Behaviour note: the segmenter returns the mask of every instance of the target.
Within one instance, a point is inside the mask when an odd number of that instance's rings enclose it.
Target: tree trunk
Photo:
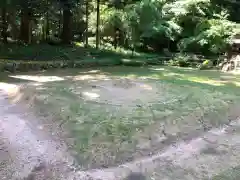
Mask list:
[[[86,13],[85,11],[86,18],[86,22],[85,35],[85,47],[88,47],[88,26],[89,22],[88,24],[89,18],[89,5],[88,0],[86,0],[86,5],[85,3],[86,8],[85,6],[86,10],[85,8]]]
[[[31,43],[31,38],[32,32],[30,23],[31,21],[31,12],[28,8],[28,10],[23,10],[21,13],[21,19],[20,34],[20,38],[23,42],[27,43]]]
[[[41,22],[43,23],[41,32],[42,38],[41,36],[42,41],[45,41],[46,39],[46,32],[45,28],[46,30],[45,25],[45,21]]]
[[[15,8],[11,8],[9,9],[8,20],[9,24],[11,28],[10,29],[10,33],[13,40],[17,40],[19,36],[19,28],[16,23],[16,10]]]
[[[118,41],[118,36],[117,31],[118,33],[116,25],[114,25],[114,49],[117,49]]]
[[[49,19],[49,14],[47,11],[46,18],[46,40],[49,40],[50,32]]]
[[[114,48],[116,49],[119,44],[120,34],[121,36],[121,31],[118,26],[116,21],[115,23],[114,21]],[[116,0],[115,0],[114,5],[115,9],[116,9],[118,10],[123,8],[122,3],[122,1]]]
[[[70,44],[72,40],[72,13],[70,7],[64,7],[63,14],[63,25],[62,38],[62,42],[65,44]]]
[[[100,0],[97,0],[97,18],[96,33],[96,49],[99,49],[99,31],[100,17]]]
[[[61,37],[62,27],[62,10],[60,7],[59,12],[59,20],[58,24],[59,22],[58,27],[58,36]]]
[[[47,9],[46,16],[46,40],[49,40],[50,32],[49,18],[49,9]],[[47,0],[47,6],[49,6],[49,2]]]
[[[7,43],[7,31],[8,27],[7,18],[7,10],[5,5],[2,9],[1,13],[2,19],[2,30],[1,35],[4,43]]]

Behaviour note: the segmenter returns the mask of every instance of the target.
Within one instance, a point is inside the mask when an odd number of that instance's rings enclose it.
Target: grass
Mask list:
[[[128,50],[121,48],[114,49],[114,48],[106,46],[100,46],[105,47],[97,50],[92,46],[85,48],[79,43],[75,43],[75,44],[67,46],[57,45],[53,46],[48,44],[38,44],[27,46],[20,45],[14,44],[10,44],[0,47],[0,71],[19,72],[42,70],[59,68],[86,67],[112,66],[121,65],[136,66],[140,66],[148,64],[159,64],[163,63],[162,59],[159,59],[159,56],[155,54],[135,53],[133,55]]]
[[[164,126],[166,132],[177,139],[198,131],[203,131],[205,127],[209,128],[213,127],[217,127],[228,122],[228,109],[231,105],[240,103],[240,94],[239,90],[240,76],[236,75],[226,74],[215,71],[201,71],[189,68],[179,68],[163,66],[154,66],[150,67],[108,67],[93,69],[75,69],[48,71],[39,73],[29,73],[24,76],[13,76],[9,79],[24,79],[30,82],[36,82],[41,77],[49,78],[55,76],[62,78],[60,81],[44,82],[44,80],[39,81],[37,86],[29,86],[25,91],[29,103],[29,97],[34,98],[34,102],[33,107],[38,115],[50,118],[58,125],[68,130],[68,142],[80,163],[83,169],[114,166],[141,157],[156,153],[165,146],[161,141],[163,137],[161,132]]]
[[[214,180],[236,180],[240,179],[240,166],[236,166],[238,167],[234,167],[227,170],[226,171],[221,173],[220,175],[217,175],[211,179]]]
[[[157,56],[156,54],[150,54],[134,52],[132,55],[132,51],[119,47],[115,50],[112,45],[108,44],[103,45],[97,50],[94,46],[92,41],[87,49],[82,43],[75,42],[71,45],[50,45],[45,43],[37,44],[26,45],[12,44],[10,43],[6,45],[0,45],[0,59],[16,60],[45,61],[75,60],[76,61],[81,60],[92,57],[99,58],[105,58],[109,57],[114,61],[115,59],[134,58],[153,58]]]

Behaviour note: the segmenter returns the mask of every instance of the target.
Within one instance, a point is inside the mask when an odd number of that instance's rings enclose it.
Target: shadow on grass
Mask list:
[[[106,58],[119,62],[123,59],[126,58],[133,58],[131,54],[127,54],[123,52],[112,50],[104,49],[100,49],[98,50],[92,47],[89,47],[85,48],[74,44],[72,45],[51,45],[44,43],[46,44],[38,44],[26,46],[17,44],[8,44],[0,47],[0,59],[17,60],[34,60],[38,61],[67,60],[82,60],[88,58]],[[134,58],[140,58],[148,57],[149,55],[141,53],[141,54],[134,55]]]
[[[111,66],[113,67],[83,68],[85,69],[59,69],[43,71],[24,73],[20,73],[23,75],[29,76],[29,80],[28,78],[22,79],[17,76],[14,78],[10,77],[10,74],[5,73],[1,73],[0,81],[5,82],[10,82],[14,83],[27,82],[34,81],[32,77],[46,78],[50,77],[61,78],[65,80],[69,80],[75,77],[79,77],[76,79],[81,79],[81,77],[88,76],[92,78],[102,75],[108,77],[123,78],[121,77],[134,78],[140,78],[145,79],[156,82],[162,82],[171,83],[183,87],[192,88],[197,87],[210,90],[215,91],[215,90],[227,93],[233,93],[240,96],[239,88],[240,84],[240,76],[236,75],[229,74],[225,74],[221,72],[215,71],[200,71],[196,69],[190,69],[190,71],[186,71],[185,72],[186,68],[179,68],[164,66],[140,67]]]
[[[159,81],[170,83],[180,86],[193,87],[197,87],[210,90],[216,90],[225,92],[230,93],[234,92],[235,94],[240,95],[239,89],[240,83],[240,77],[235,75],[229,74],[225,74],[221,72],[217,71],[202,71],[195,69],[190,69],[190,71],[185,71],[185,68],[179,68],[164,66],[156,66],[152,67],[145,67],[141,68],[137,67],[116,67],[100,69],[104,72],[108,73],[109,75],[121,77],[137,78],[141,78],[150,80]],[[228,78],[221,78],[225,75]]]
[[[31,80],[27,79],[23,79],[11,77],[12,74],[6,73],[0,73],[0,82],[8,83],[12,84],[16,84],[23,83],[34,82]]]
[[[146,180],[146,177],[141,173],[131,173],[131,174],[127,176],[124,180]]]
[[[212,180],[239,180],[240,178],[240,164],[239,166],[231,168],[225,171],[220,174],[213,177]]]

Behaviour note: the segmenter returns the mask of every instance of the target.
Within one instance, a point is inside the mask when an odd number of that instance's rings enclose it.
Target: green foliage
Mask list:
[[[183,67],[187,67],[190,66],[191,56],[188,56],[190,55],[179,53],[181,54],[177,54],[171,61],[170,59],[170,65]]]
[[[213,62],[210,60],[206,60],[201,64],[200,65],[198,68],[201,70],[211,69],[213,66]]]
[[[226,51],[230,43],[231,38],[240,31],[237,31],[238,21],[238,9],[240,9],[240,3],[222,2],[215,0],[141,0],[109,1],[103,0],[100,4],[100,19],[99,28],[97,28],[97,1],[90,1],[86,2],[77,0],[36,0],[32,1],[28,0],[24,1],[16,0],[3,0],[0,4],[7,12],[1,14],[3,20],[0,24],[2,39],[8,37],[18,41],[24,41],[24,43],[37,43],[43,41],[51,41],[55,45],[55,40],[68,43],[72,40],[81,41],[89,39],[85,37],[95,38],[96,34],[96,29],[99,29],[100,41],[100,48],[109,45],[116,49],[119,47],[123,47],[133,52],[138,51],[161,53],[166,49],[172,52],[187,52],[208,55],[218,55]],[[3,22],[5,18],[7,21]]]
[[[103,37],[111,37],[113,42],[115,27],[124,35],[124,43],[122,44],[132,48],[141,47],[146,49],[161,50],[165,48],[169,48],[169,44],[178,44],[178,50],[181,51],[196,52],[206,54],[218,54],[224,51],[228,47],[230,38],[233,36],[235,29],[235,24],[227,20],[228,16],[228,12],[226,9],[213,6],[210,0],[180,0],[176,1],[154,0],[144,0],[129,4],[128,4],[120,9],[110,8],[106,5],[102,5],[101,16],[101,32]],[[91,23],[92,29],[95,29],[95,24]],[[91,22],[97,22],[93,18]],[[94,14],[92,17],[96,17]]]
[[[233,36],[236,30],[236,25],[233,23],[226,20],[215,19],[211,19],[209,20],[205,20],[198,23],[195,29],[194,36],[189,37],[182,39],[179,43],[179,48],[183,51],[191,51],[196,52],[197,50],[203,53],[208,54],[212,53],[214,54],[218,54],[226,50],[230,42],[230,40]]]
[[[127,11],[128,28],[129,36],[133,36],[136,38],[132,39],[136,42],[134,43],[138,43],[142,42],[145,46],[151,46],[156,42],[156,44],[158,44],[156,41],[160,41],[165,42],[170,41],[176,39],[176,37],[181,31],[181,27],[169,18],[166,15],[163,8],[166,3],[165,1],[153,0],[155,1],[145,0],[138,3],[126,7]],[[153,41],[150,44],[149,41]]]
[[[116,26],[121,30],[123,31],[124,29],[124,13],[122,10],[118,10],[114,8],[109,8],[105,5],[102,5],[100,9],[101,18],[100,27],[99,25],[100,32],[102,37],[107,36],[113,37],[114,35],[114,27]],[[94,12],[90,17],[89,22],[89,26],[90,26],[89,30],[93,32],[95,32],[96,28],[96,12]]]

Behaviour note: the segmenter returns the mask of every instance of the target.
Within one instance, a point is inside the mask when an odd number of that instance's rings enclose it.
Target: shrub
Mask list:
[[[178,66],[178,61],[176,61],[173,59],[172,58],[169,62],[169,65],[174,66]]]
[[[210,60],[206,60],[201,64],[200,64],[199,68],[200,70],[211,69],[213,66],[213,62]]]
[[[183,60],[179,60],[178,63],[179,66],[182,67],[189,67],[190,65],[191,64],[187,61]]]
[[[180,54],[182,53],[178,54],[171,60],[170,60],[169,64],[175,66],[185,67],[189,67],[191,65],[190,60],[191,62],[191,58],[190,56],[186,54]]]

